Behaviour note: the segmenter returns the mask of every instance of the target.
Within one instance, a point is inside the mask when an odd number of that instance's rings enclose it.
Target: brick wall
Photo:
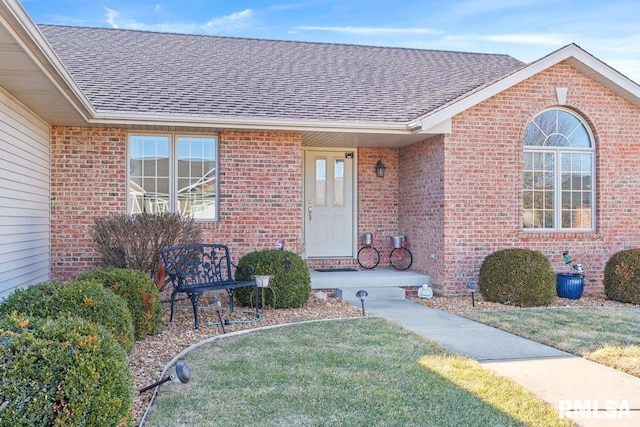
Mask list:
[[[398,234],[398,184],[399,180],[398,161],[398,150],[377,148],[361,148],[359,152],[358,165],[358,232],[359,240],[364,232],[378,233],[378,240],[375,245],[383,251],[390,251],[388,239],[384,240],[386,236]],[[384,179],[376,176],[376,164],[380,159],[386,168]],[[389,263],[382,259],[378,267],[389,267]]]
[[[566,64],[559,64],[454,117],[452,134],[446,137],[444,152],[445,165],[444,204],[444,261],[437,285],[448,293],[465,293],[465,282],[476,280],[482,260],[493,251],[513,247],[525,247],[541,251],[549,258],[555,271],[564,271],[561,253],[568,249],[575,261],[585,265],[587,292],[601,292],[604,265],[613,252],[630,247],[640,247],[640,216],[636,213],[640,200],[640,117],[639,110]],[[596,231],[587,233],[525,233],[522,229],[522,142],[525,129],[530,120],[545,108],[557,106],[555,87],[568,87],[566,107],[572,109],[589,123],[595,137],[596,157]]]
[[[95,217],[115,213],[124,213],[126,208],[126,185],[125,181],[126,169],[126,133],[120,129],[100,128],[78,128],[52,127],[51,146],[51,259],[53,280],[66,280],[93,267],[96,254],[93,249],[89,229]]]
[[[203,224],[203,238],[210,241],[223,242],[229,245],[235,259],[255,249],[274,248],[278,239],[286,239],[288,249],[300,252],[302,233],[300,216],[302,199],[302,160],[301,137],[298,133],[230,131],[220,133],[220,222]],[[97,255],[92,246],[89,229],[95,218],[113,213],[123,213],[126,209],[126,129],[53,127],[52,133],[52,277],[56,280],[66,280],[92,268]]]
[[[444,137],[438,136],[404,148],[400,150],[399,159],[400,168],[399,175],[400,179],[399,192],[399,233],[408,235],[410,246],[414,259],[411,269],[429,275],[436,293],[443,294],[446,281],[443,274],[444,256],[444,167]]]

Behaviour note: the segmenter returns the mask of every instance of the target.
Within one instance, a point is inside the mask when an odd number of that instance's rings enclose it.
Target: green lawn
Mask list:
[[[473,319],[533,340],[589,359],[640,377],[640,310],[636,308],[602,307],[586,307],[582,308],[542,308],[522,309],[518,308],[494,311],[464,313],[466,317]]]
[[[567,419],[559,419],[557,411],[512,381],[504,379],[483,368],[476,362],[453,354],[432,342],[379,318],[361,318],[337,321],[302,323],[219,339],[196,349],[187,355],[185,360],[192,372],[192,380],[186,385],[167,384],[162,386],[146,421],[145,426],[406,426],[571,426]]]

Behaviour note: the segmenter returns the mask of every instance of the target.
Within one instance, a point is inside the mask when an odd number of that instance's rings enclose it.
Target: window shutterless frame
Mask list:
[[[595,227],[595,158],[594,139],[590,129],[584,120],[569,109],[555,108],[541,112],[527,126],[524,143],[523,168],[523,227],[525,231],[541,232],[566,231],[593,231]]]
[[[127,148],[127,212],[132,214],[144,212],[156,213],[167,212],[176,212],[199,221],[217,221],[219,216],[219,144],[217,135],[201,134],[184,134],[180,133],[162,134],[130,133],[128,137]]]

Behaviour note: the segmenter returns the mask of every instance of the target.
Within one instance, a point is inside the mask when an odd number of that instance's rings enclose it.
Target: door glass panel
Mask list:
[[[345,201],[344,200],[345,185],[344,174],[344,160],[339,159],[335,160],[334,169],[334,206],[344,206]]]
[[[316,206],[326,206],[327,202],[327,198],[326,194],[327,188],[326,189],[327,164],[326,159],[318,158],[316,161],[316,171],[315,194],[315,202]]]

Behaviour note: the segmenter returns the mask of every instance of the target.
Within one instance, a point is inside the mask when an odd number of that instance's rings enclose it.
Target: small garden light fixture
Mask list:
[[[183,384],[189,382],[191,375],[190,369],[188,367],[184,362],[180,361],[176,365],[174,373],[152,384],[137,390],[141,393],[145,392],[153,388],[161,385],[165,383],[170,380],[175,383],[179,384],[181,383]]]
[[[220,298],[218,297],[214,297],[210,302],[210,304],[214,306],[214,308],[217,313],[221,327],[223,331],[223,334],[226,334],[225,324],[221,314],[222,303]]]
[[[359,290],[358,292],[357,290],[356,297],[358,297],[360,299],[362,308],[362,315],[364,318],[365,314],[365,310],[364,301],[368,295],[368,292],[365,290]]]
[[[470,282],[466,285],[469,290],[471,294],[472,300],[472,306],[475,307],[475,299],[474,294],[475,296],[475,291],[477,290],[478,286],[477,282]]]

